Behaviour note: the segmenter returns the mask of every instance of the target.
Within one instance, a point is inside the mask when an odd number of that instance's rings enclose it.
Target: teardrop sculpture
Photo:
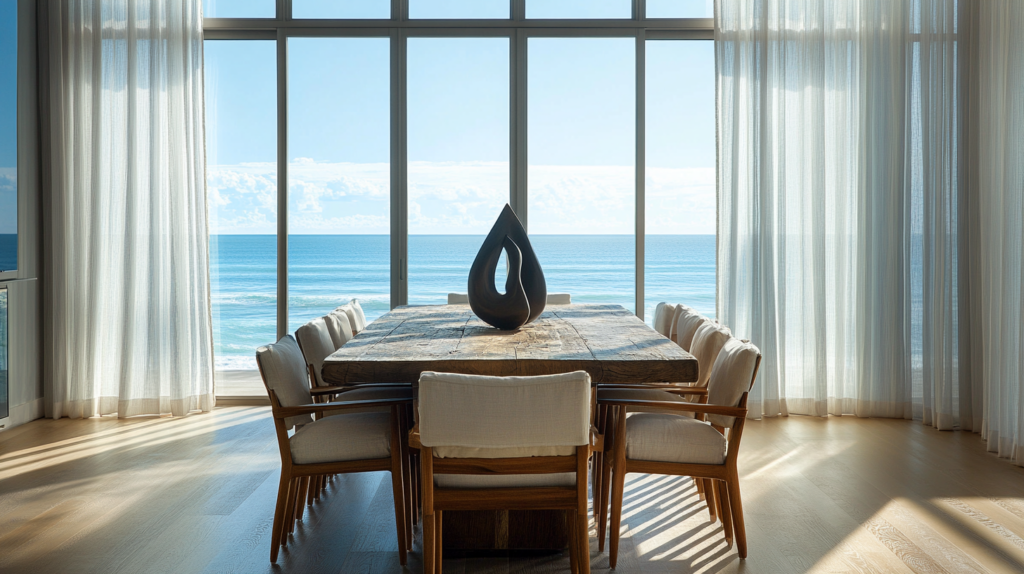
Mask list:
[[[546,304],[547,293],[544,275],[525,230],[512,208],[507,203],[483,243],[470,270],[467,291],[471,308],[482,320],[500,329],[514,329],[539,317]],[[495,286],[495,272],[503,248],[508,252],[510,262],[505,294],[498,293]],[[518,292],[523,292],[520,300]]]

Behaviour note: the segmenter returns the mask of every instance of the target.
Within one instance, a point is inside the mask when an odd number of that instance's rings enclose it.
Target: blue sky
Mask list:
[[[530,233],[633,233],[635,41],[627,38],[531,38],[529,42],[528,120]],[[294,38],[289,41],[289,228],[291,233],[387,233],[389,228],[390,85],[389,40],[382,38]],[[508,197],[509,93],[509,41],[504,38],[410,38],[408,46],[408,132],[410,233],[485,233]],[[270,41],[206,41],[208,175],[212,233],[273,233],[276,228],[276,106],[274,42]],[[648,41],[647,46],[647,227],[649,233],[714,233],[714,75],[711,41]]]

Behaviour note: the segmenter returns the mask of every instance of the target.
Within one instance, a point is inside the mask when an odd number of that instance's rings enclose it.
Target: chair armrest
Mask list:
[[[396,398],[394,399],[364,400],[362,401],[338,401],[326,403],[320,403],[288,407],[279,407],[275,408],[273,413],[275,418],[287,418],[307,414],[312,414],[328,410],[338,410],[371,407],[387,407],[399,405],[409,404],[412,400]]]
[[[747,413],[747,408],[684,402],[665,401],[621,400],[599,399],[599,403],[609,406],[637,407],[654,408],[664,411],[689,412],[737,417],[745,417]]]
[[[310,391],[313,396],[317,396],[333,394],[342,394],[347,391],[355,390],[359,388],[393,388],[408,387],[411,385],[404,383],[368,383],[368,384],[324,386],[314,387]]]
[[[422,446],[419,429],[417,424],[410,430],[408,440],[408,444],[410,448],[419,450]]]
[[[598,432],[597,428],[591,424],[590,431],[590,452],[604,452],[604,435]]]

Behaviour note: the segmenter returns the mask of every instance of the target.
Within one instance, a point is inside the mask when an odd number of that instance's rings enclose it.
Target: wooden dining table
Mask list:
[[[416,383],[423,370],[497,376],[527,376],[563,373],[578,370],[588,371],[594,383],[685,383],[697,380],[698,366],[694,357],[621,306],[594,304],[550,305],[537,320],[512,331],[500,331],[480,321],[467,305],[401,306],[380,317],[323,362],[322,375],[326,385],[350,385],[364,383]],[[563,511],[467,511],[446,513],[444,544],[446,550],[556,549],[566,546],[567,536]]]

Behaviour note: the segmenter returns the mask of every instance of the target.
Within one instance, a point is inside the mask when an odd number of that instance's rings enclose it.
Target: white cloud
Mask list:
[[[289,226],[292,233],[389,233],[390,166],[386,164],[319,163],[306,158],[297,158],[289,164]],[[529,174],[530,224],[531,233],[634,233],[634,169],[630,166],[531,166]],[[409,229],[411,234],[485,234],[509,197],[509,171],[508,162],[411,162],[409,166]],[[212,233],[274,233],[276,229],[276,172],[273,163],[210,167],[208,183]],[[716,207],[714,169],[649,169],[646,174],[647,232],[651,234],[714,233]]]

